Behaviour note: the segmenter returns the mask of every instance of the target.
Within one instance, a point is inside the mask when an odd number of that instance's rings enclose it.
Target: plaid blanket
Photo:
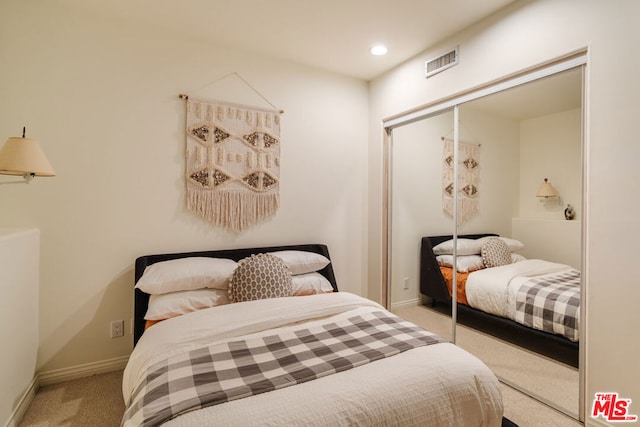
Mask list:
[[[173,356],[149,367],[143,380],[136,387],[122,421],[122,426],[152,426],[160,424],[184,412],[209,406],[301,383],[355,367],[417,347],[444,342],[442,338],[386,312],[374,311],[347,319],[310,328],[303,327],[266,336],[209,345],[198,349]]]
[[[516,296],[516,307],[515,320],[523,325],[548,332],[562,335],[574,342],[579,340],[580,288],[580,274],[578,270],[571,269],[563,272],[547,274],[539,278],[531,278],[520,287]]]

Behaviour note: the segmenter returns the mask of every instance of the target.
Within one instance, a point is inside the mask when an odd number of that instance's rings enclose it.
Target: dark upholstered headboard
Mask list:
[[[327,246],[322,244],[302,244],[300,245],[292,245],[223,250],[205,251],[180,253],[149,255],[137,258],[135,264],[135,284],[141,278],[146,267],[158,262],[182,258],[195,257],[227,258],[237,261],[255,254],[286,250],[298,250],[319,253],[331,260]],[[144,331],[145,321],[144,317],[146,313],[149,300],[149,295],[139,289],[135,289],[134,324],[134,346],[142,335]],[[331,263],[318,272],[324,276],[329,280],[335,292],[337,292],[338,288]]]
[[[423,237],[421,242],[420,265],[420,293],[432,298],[437,302],[449,303],[452,300],[433,251],[433,247],[441,243],[452,239],[454,235],[435,236]],[[484,234],[476,234],[458,235],[457,238],[476,239],[488,236],[498,236],[498,234],[488,233]]]

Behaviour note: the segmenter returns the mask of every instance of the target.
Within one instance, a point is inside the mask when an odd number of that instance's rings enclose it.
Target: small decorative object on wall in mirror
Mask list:
[[[575,212],[573,208],[569,203],[564,211],[564,215],[566,220],[573,220],[575,217]]]

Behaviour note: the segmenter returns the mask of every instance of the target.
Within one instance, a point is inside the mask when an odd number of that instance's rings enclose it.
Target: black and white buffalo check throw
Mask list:
[[[516,297],[516,311],[515,320],[520,323],[533,328],[556,334],[562,335],[573,341],[578,341],[579,337],[580,292],[580,274],[578,270],[573,269],[548,275],[542,278],[531,278],[520,287]]]
[[[304,327],[268,336],[215,344],[173,356],[150,367],[147,371],[146,376],[136,388],[123,418],[122,426],[150,426],[157,425],[185,412],[297,384],[346,370],[417,347],[444,342],[442,338],[386,312],[375,311],[347,319],[310,328]]]

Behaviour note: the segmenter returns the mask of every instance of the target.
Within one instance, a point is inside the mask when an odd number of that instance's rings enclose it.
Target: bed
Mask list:
[[[476,263],[471,253],[489,239],[520,243],[511,239],[500,238],[494,233],[459,235],[457,274],[457,318],[460,323],[492,335],[574,367],[579,367],[579,295],[580,279],[578,271],[568,266],[541,260],[523,260],[513,255],[511,264],[494,266],[487,268],[471,265]],[[452,289],[451,278],[454,265],[444,266],[441,248],[451,243],[452,235],[422,237],[420,259],[420,292],[431,300],[432,306],[440,311],[450,313]],[[557,301],[544,300],[543,295],[555,293],[561,294]],[[518,250],[512,246],[509,251]],[[475,259],[483,257],[476,255]]]
[[[134,347],[123,376],[123,395],[127,407],[122,426],[153,425],[179,426],[246,425],[459,425],[500,426],[503,410],[500,386],[494,374],[477,358],[434,334],[395,316],[376,303],[348,292],[339,292],[327,246],[312,244],[142,256],[136,260]],[[194,258],[204,262],[222,259],[232,260],[238,264],[228,280],[226,291],[234,301],[245,289],[245,272],[260,276],[263,261],[269,265],[269,281],[281,273],[279,261],[273,261],[283,253],[322,255],[328,262],[314,264],[315,271],[303,273],[290,259],[280,257],[289,272],[283,282],[313,273],[323,276],[325,285],[321,291],[228,303],[193,310],[153,323],[144,318],[146,314],[155,310],[157,298],[145,292],[156,267],[172,266],[160,276],[167,282],[175,278],[175,263],[191,263]],[[195,264],[181,270],[188,275],[199,268]],[[168,295],[181,292],[172,288]],[[189,292],[199,285],[190,284]]]

